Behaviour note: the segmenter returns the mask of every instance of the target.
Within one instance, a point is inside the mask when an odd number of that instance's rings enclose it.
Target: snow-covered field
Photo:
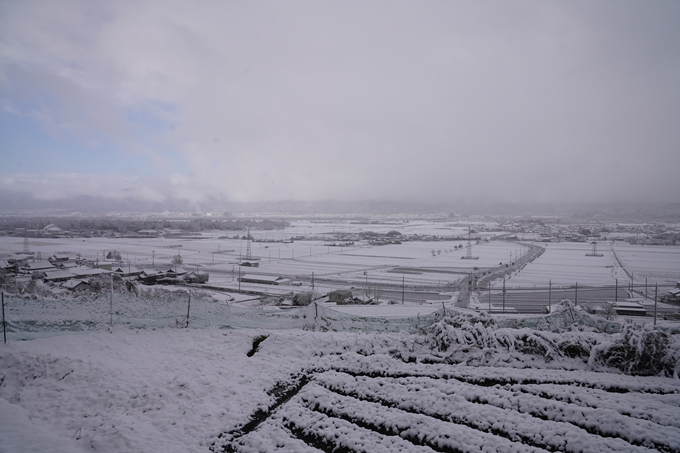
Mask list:
[[[674,246],[646,246],[622,244],[618,243],[614,246],[618,256],[622,263],[633,276],[637,285],[647,279],[649,283],[655,283],[664,284],[670,281],[674,282],[680,279],[680,247]]]
[[[0,346],[0,453],[46,450],[56,452],[97,451],[110,452],[329,451],[362,452],[397,451],[608,451],[680,451],[680,361],[678,325],[664,321],[664,331],[591,319],[579,310],[561,318],[510,317],[491,322],[485,314],[467,314],[469,321],[442,321],[440,308],[452,309],[453,301],[372,306],[332,306],[325,304],[293,310],[261,305],[246,294],[192,290],[173,288],[144,289],[137,298],[118,283],[112,300],[108,293],[80,297],[6,296],[10,343]],[[371,284],[416,286],[455,284],[472,267],[494,266],[526,251],[520,243],[492,241],[472,247],[479,260],[462,260],[465,242],[439,241],[373,246],[363,242],[352,247],[328,247],[322,239],[285,243],[251,243],[253,255],[262,259],[252,272],[303,279],[315,273],[318,288]],[[560,285],[608,285],[628,279],[626,271],[661,282],[678,278],[679,248],[613,245],[621,265],[608,245],[598,248],[603,257],[588,257],[589,243],[550,243],[543,255],[506,280],[509,287]],[[222,238],[236,232],[211,232],[198,239],[31,239],[31,248],[45,257],[58,252],[79,253],[91,259],[115,249],[137,266],[164,265],[180,250],[187,269],[200,268],[211,271],[210,283],[235,288],[231,271],[247,246],[244,240]],[[347,230],[447,235],[464,234],[464,227],[432,222],[373,225],[297,222],[284,232],[250,232],[256,237],[310,236]],[[22,238],[0,236],[0,252],[21,252]],[[301,287],[271,287],[281,294],[308,289],[308,281]]]
[[[620,285],[626,285],[630,280],[631,273],[637,286],[644,283],[646,277],[650,284],[657,283],[665,285],[680,279],[680,247],[630,245],[619,243],[600,243],[596,251],[604,256],[587,256],[592,250],[592,245],[585,243],[562,242],[545,245],[545,252],[538,258],[510,277],[506,283],[509,287],[546,287],[549,281],[558,286],[566,286],[575,284],[599,286],[614,285],[617,279]],[[620,261],[616,260],[613,250]]]

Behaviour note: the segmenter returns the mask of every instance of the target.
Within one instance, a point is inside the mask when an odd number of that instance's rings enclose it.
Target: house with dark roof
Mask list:
[[[48,260],[53,263],[60,262],[65,262],[71,260],[71,256],[68,254],[59,254],[55,253],[55,254],[51,256]]]
[[[183,269],[184,268],[177,266],[179,267],[171,267],[165,271],[166,275],[171,278],[176,277],[183,275],[187,273],[187,271]]]
[[[347,300],[353,298],[353,294],[351,290],[335,290],[328,293],[328,302],[333,303],[339,304],[343,304]]]
[[[68,289],[74,291],[80,291],[88,289],[90,287],[89,282],[79,279],[72,279],[65,282],[61,285],[63,288]]]
[[[123,277],[129,277],[141,275],[142,271],[138,269],[134,266],[126,265],[119,265],[117,266],[112,266],[112,271],[117,274]]]

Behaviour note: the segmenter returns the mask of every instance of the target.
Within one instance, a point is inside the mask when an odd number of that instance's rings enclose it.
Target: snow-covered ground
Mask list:
[[[664,320],[664,334],[649,327],[623,328],[624,319],[588,321],[575,307],[567,316],[547,319],[513,315],[491,324],[487,315],[468,312],[465,326],[438,321],[443,307],[451,311],[454,293],[431,293],[446,299],[390,305],[338,306],[325,303],[295,310],[263,305],[255,296],[234,292],[238,284],[230,272],[247,245],[231,232],[211,232],[198,239],[31,239],[31,248],[46,257],[57,252],[80,253],[90,259],[115,249],[139,267],[165,263],[180,250],[187,267],[211,270],[211,283],[226,289],[214,292],[182,288],[144,288],[138,297],[118,286],[112,300],[109,293],[79,297],[64,295],[4,296],[10,330],[7,345],[0,344],[0,452],[49,451],[153,452],[268,451],[424,451],[680,451],[680,382],[677,378],[680,349],[676,324]],[[328,247],[319,239],[289,243],[251,243],[253,255],[262,259],[255,273],[317,278],[317,290],[373,284],[410,287],[454,285],[465,271],[511,260],[524,249],[520,243],[494,241],[472,246],[477,260],[462,260],[465,242],[432,241],[383,246]],[[590,244],[550,243],[544,254],[507,280],[508,286],[559,285],[608,285],[632,272],[639,278],[671,280],[678,275],[678,248],[613,245],[624,270],[609,247],[599,247],[603,257],[587,257]],[[461,235],[466,228],[449,223],[413,222],[404,225],[297,222],[284,232],[250,232],[257,238],[277,239],[346,231],[400,231],[406,234]],[[307,279],[302,287],[242,284],[243,289],[283,294],[311,289]],[[23,238],[0,237],[1,252],[21,252]],[[650,364],[635,358],[645,347],[657,351]],[[636,372],[649,365],[657,376],[628,376],[621,371]],[[409,268],[407,273],[388,272],[397,268]]]
[[[680,447],[680,380],[674,377],[624,375],[594,359],[622,334],[600,334],[589,328],[559,333],[495,327],[493,318],[472,312],[438,323],[439,328],[422,330],[421,334],[393,333],[324,332],[296,329],[275,330],[215,328],[191,329],[173,327],[141,329],[115,325],[96,332],[62,335],[0,345],[0,452],[49,451],[151,452],[268,451],[328,451],[341,446],[348,451],[522,451],[677,451]],[[672,350],[677,355],[679,345],[673,339]],[[569,352],[584,346],[592,351]]]
[[[547,287],[549,280],[554,285],[573,285],[577,282],[581,285],[613,285],[617,277],[622,281],[627,277],[621,270],[620,275],[614,257],[608,247],[600,246],[598,251],[603,257],[590,257],[585,255],[592,252],[592,245],[585,243],[562,242],[564,243],[551,243],[545,246],[545,252],[535,260],[527,265],[520,271],[510,277],[505,284],[510,287],[531,287],[535,285]]]
[[[312,335],[297,330],[271,336],[256,355],[248,357],[246,353],[252,348],[252,339],[263,332],[245,330],[187,329],[133,330],[114,326],[113,330],[81,335],[69,335],[0,346],[2,382],[0,389],[0,452],[38,451],[36,445],[52,446],[45,451],[88,451],[119,452],[124,451],[205,452],[218,435],[240,425],[255,409],[267,407],[272,398],[265,393],[278,381],[310,365],[316,351],[324,350],[334,340],[332,335]]]

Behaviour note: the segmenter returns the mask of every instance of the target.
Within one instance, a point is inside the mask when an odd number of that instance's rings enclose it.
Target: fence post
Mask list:
[[[190,314],[191,296],[191,292],[189,290],[188,295],[188,302],[187,315],[186,326],[188,329],[189,324]]]
[[[3,332],[3,336],[4,342],[6,345],[6,323],[5,318],[4,299],[4,292],[1,293],[2,303],[2,318]]]
[[[488,299],[489,307],[488,309],[490,314],[491,310],[491,280],[489,280],[488,288],[489,290]]]
[[[114,324],[113,323],[113,273],[111,274],[111,278],[110,305],[110,325]]]

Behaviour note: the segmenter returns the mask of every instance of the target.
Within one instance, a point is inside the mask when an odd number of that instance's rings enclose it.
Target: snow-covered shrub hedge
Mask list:
[[[466,314],[462,313],[457,313],[451,316],[446,316],[429,327],[428,332],[431,339],[431,345],[442,353],[454,348],[457,350],[471,348],[513,351],[525,354],[540,355],[550,360],[562,355],[558,343],[559,337],[549,332],[539,331],[526,328],[521,329],[499,328],[495,319],[487,314],[483,313]]]
[[[433,350],[450,355],[473,349],[494,353],[503,353],[507,352],[542,356],[548,361],[565,357],[584,360],[592,368],[604,366],[617,368],[627,374],[638,375],[657,375],[678,376],[680,369],[680,335],[674,335],[662,330],[630,323],[623,326],[621,333],[611,334],[575,330],[561,333],[523,328],[516,328],[499,327],[497,320],[486,313],[475,313],[455,312],[430,325],[426,333],[427,341]]]
[[[623,326],[621,333],[612,336],[611,341],[603,342],[592,349],[589,360],[590,365],[602,364],[617,368],[628,374],[639,375],[657,375],[661,374],[677,376],[679,364],[678,348],[670,348],[672,336],[668,332],[630,323]]]

